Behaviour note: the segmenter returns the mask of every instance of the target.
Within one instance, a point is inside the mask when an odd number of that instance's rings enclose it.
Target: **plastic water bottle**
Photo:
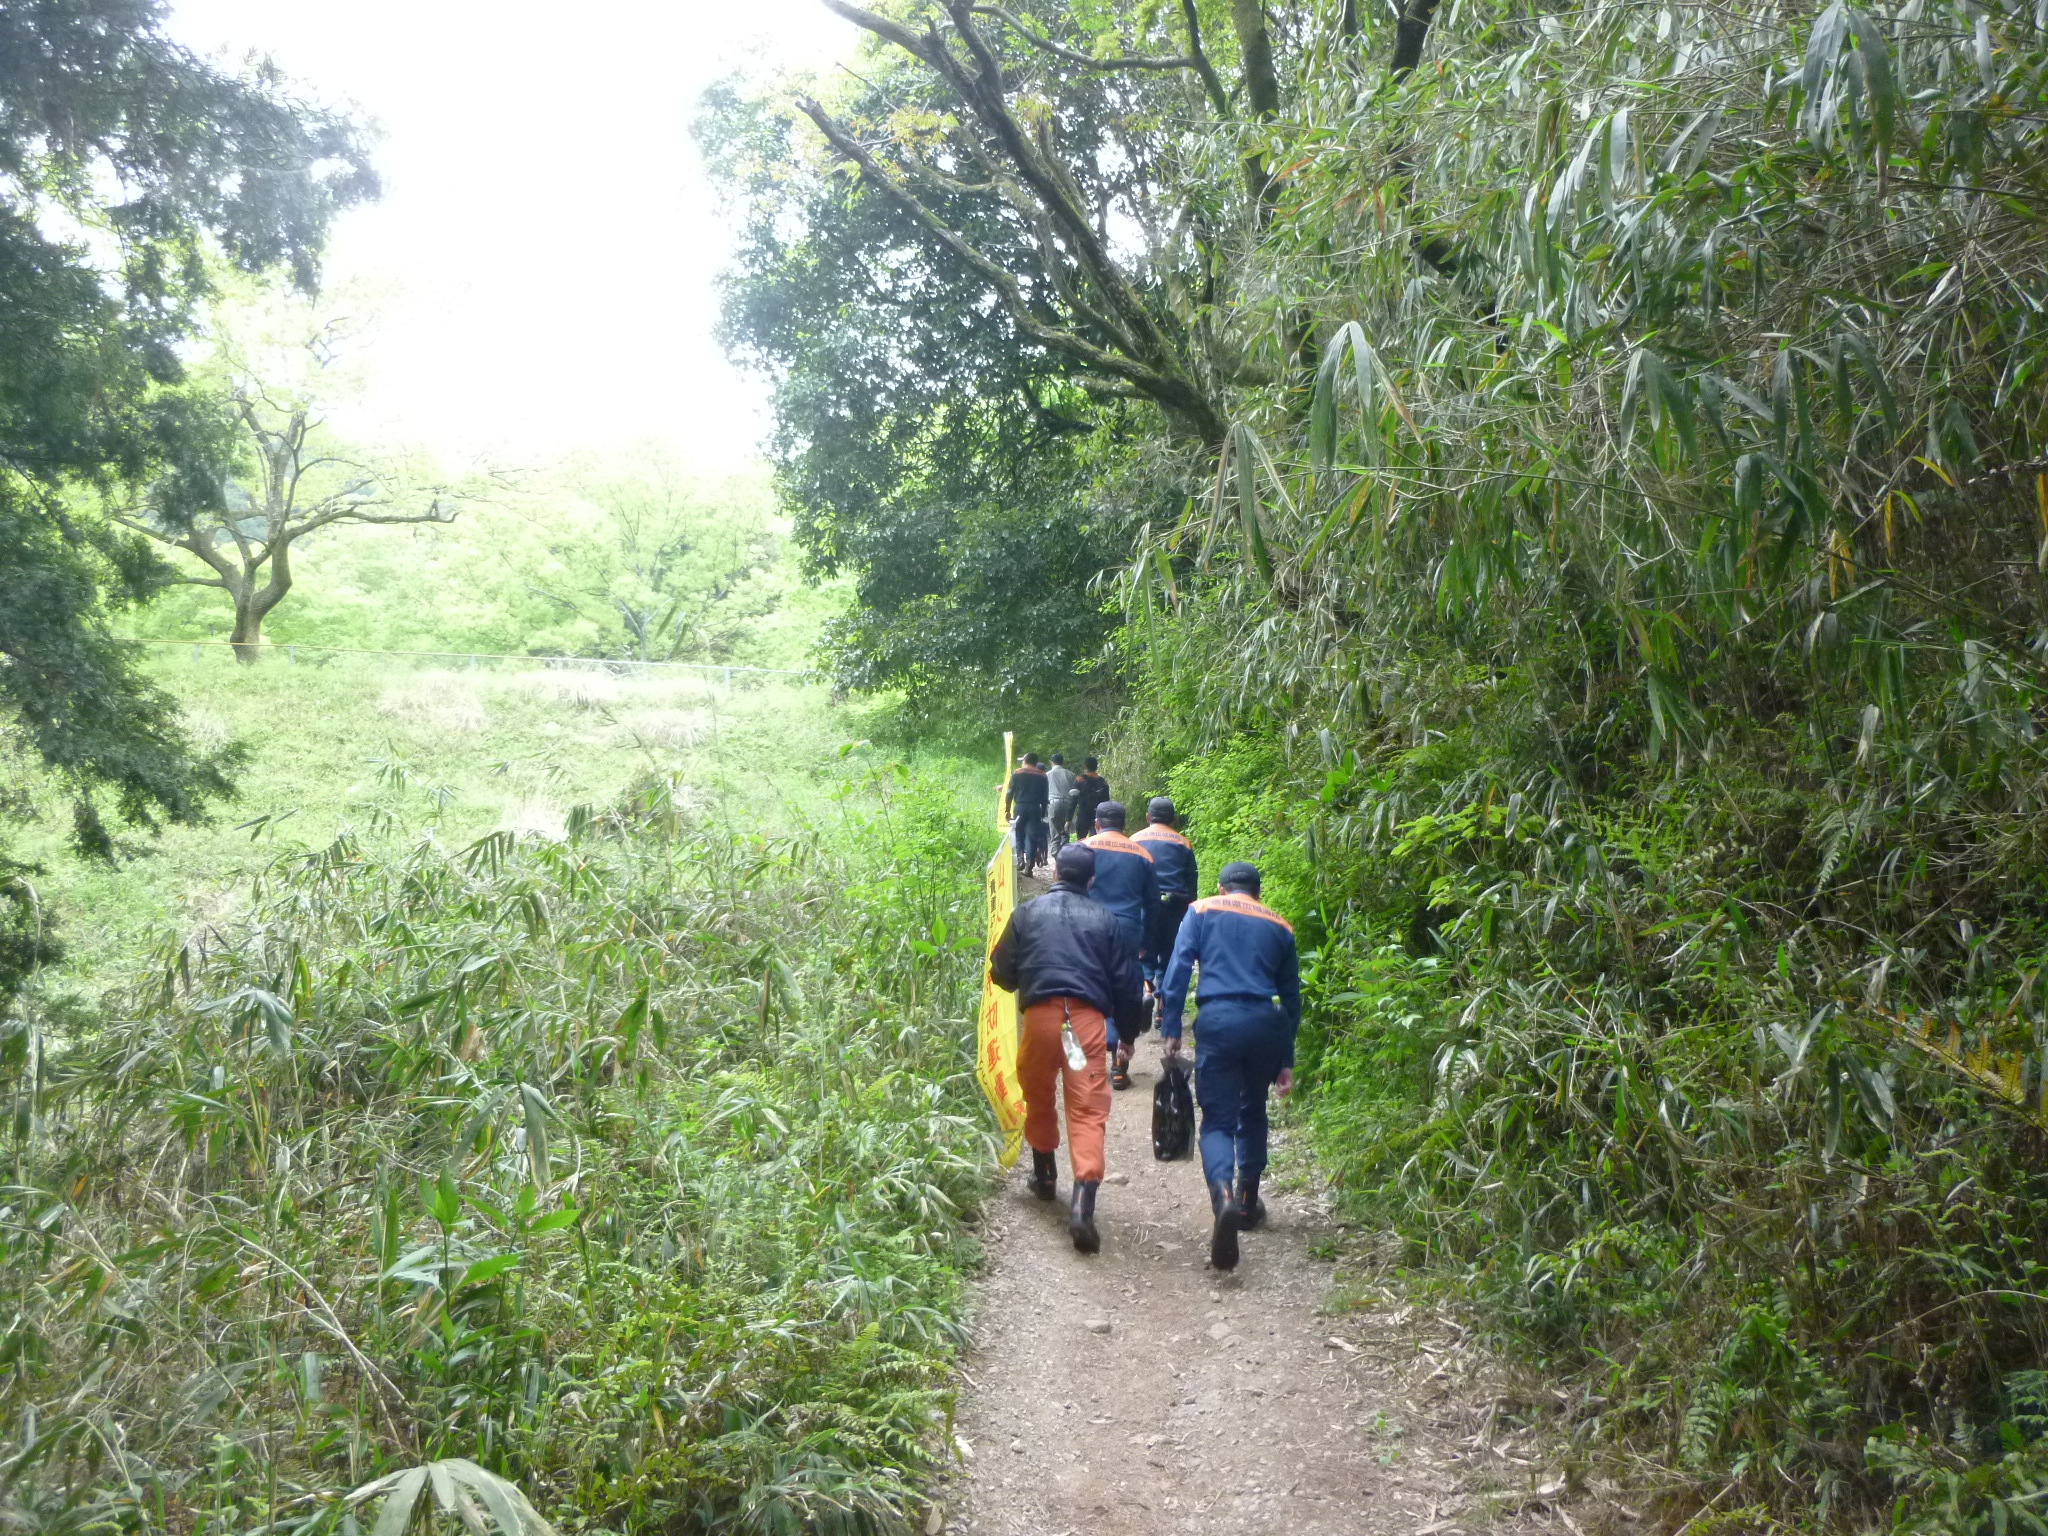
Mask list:
[[[1087,1057],[1072,1031],[1070,1021],[1063,1021],[1062,1032],[1062,1044],[1067,1066],[1077,1072],[1084,1070],[1087,1064]]]

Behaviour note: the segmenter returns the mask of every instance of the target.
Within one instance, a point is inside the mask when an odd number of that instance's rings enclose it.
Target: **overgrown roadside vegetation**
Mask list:
[[[578,811],[560,839],[495,830],[468,844],[373,852],[352,835],[275,863],[245,915],[166,948],[96,1025],[57,1040],[31,1022],[10,1028],[4,1056],[13,1168],[5,1204],[5,1501],[9,1520],[32,1529],[327,1530],[345,1518],[339,1498],[384,1470],[459,1455],[516,1482],[564,1529],[796,1531],[894,1529],[914,1513],[916,1475],[945,1440],[960,1283],[988,1162],[966,1023],[977,978],[980,822],[949,785],[852,754],[822,815],[767,831],[709,825],[672,779],[650,778],[606,812]]]

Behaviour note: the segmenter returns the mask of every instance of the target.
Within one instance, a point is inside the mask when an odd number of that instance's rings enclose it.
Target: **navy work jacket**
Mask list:
[[[1026,765],[1017,769],[1009,779],[1007,795],[1013,814],[1024,815],[1034,811],[1042,815],[1048,804],[1048,782],[1046,773],[1041,769]]]
[[[1152,823],[1136,832],[1131,840],[1145,846],[1152,857],[1155,879],[1161,897],[1175,892],[1192,900],[1200,888],[1196,856],[1187,839],[1172,828],[1160,823]]]
[[[1090,897],[1115,916],[1127,936],[1134,957],[1142,955],[1148,914],[1159,898],[1150,850],[1120,832],[1104,830],[1086,839],[1086,845],[1095,851],[1096,867]]]
[[[1128,1028],[1143,1016],[1142,982],[1133,948],[1129,946],[1115,918],[1079,888],[1062,882],[1014,911],[991,953],[989,974],[995,985],[1016,994],[1020,1008],[1060,997],[1078,998]]]
[[[1207,1035],[1212,1019],[1217,1026],[1285,1030],[1284,1066],[1292,1067],[1294,1039],[1300,1025],[1301,1007],[1297,949],[1291,925],[1253,897],[1228,892],[1196,901],[1183,922],[1163,982],[1159,1026],[1163,1039],[1179,1039],[1191,977],[1199,964],[1198,1023]]]
[[[1074,789],[1078,817],[1077,826],[1085,833],[1092,830],[1095,812],[1099,805],[1112,797],[1106,779],[1098,773],[1084,771],[1076,777]]]

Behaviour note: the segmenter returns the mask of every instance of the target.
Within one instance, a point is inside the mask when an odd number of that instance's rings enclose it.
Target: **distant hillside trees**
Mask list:
[[[770,524],[771,503],[756,485],[745,481],[713,482],[694,475],[669,454],[650,448],[606,459],[584,461],[540,492],[541,504],[530,519],[546,554],[523,577],[533,591],[586,626],[605,652],[643,661],[717,660],[729,655],[741,632],[774,608],[779,594],[764,578],[780,560],[780,541]]]

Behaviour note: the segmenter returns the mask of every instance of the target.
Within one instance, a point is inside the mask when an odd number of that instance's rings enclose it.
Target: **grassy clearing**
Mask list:
[[[58,1008],[46,989],[0,1039],[10,1175],[0,1195],[0,1519],[25,1530],[354,1533],[350,1490],[431,1458],[465,1457],[520,1486],[563,1531],[889,1531],[921,1520],[918,1483],[946,1439],[963,1272],[978,1256],[968,1224],[987,1184],[989,1141],[970,1069],[986,797],[945,764],[923,773],[836,748],[818,697],[793,690],[713,703],[670,684],[596,688],[550,673],[480,678],[315,674],[320,687],[280,670],[196,678],[191,697],[235,728],[291,710],[259,749],[243,814],[273,816],[255,845],[227,830],[167,836],[159,856],[108,875],[52,879],[58,897],[157,904],[84,939],[75,954],[117,957],[162,913],[211,900],[210,920],[161,943],[115,987],[81,970]]]
[[[736,813],[740,823],[771,828],[786,809],[815,810],[836,780],[826,769],[842,740],[863,734],[860,721],[828,707],[823,689],[779,679],[727,689],[696,673],[628,675],[512,664],[481,668],[424,666],[397,658],[269,659],[249,669],[218,650],[156,656],[151,670],[181,699],[202,745],[242,740],[252,751],[239,794],[211,826],[126,838],[118,868],[80,863],[63,851],[68,812],[53,786],[36,787],[35,819],[14,840],[16,856],[42,863],[39,888],[68,947],[67,963],[40,979],[45,992],[94,993],[166,931],[219,920],[241,909],[248,877],[284,853],[323,846],[344,829],[372,848],[404,848],[424,834],[457,846],[496,829],[559,836],[573,806],[608,804],[643,775],[676,775],[689,806],[724,817],[733,794],[750,803]]]

